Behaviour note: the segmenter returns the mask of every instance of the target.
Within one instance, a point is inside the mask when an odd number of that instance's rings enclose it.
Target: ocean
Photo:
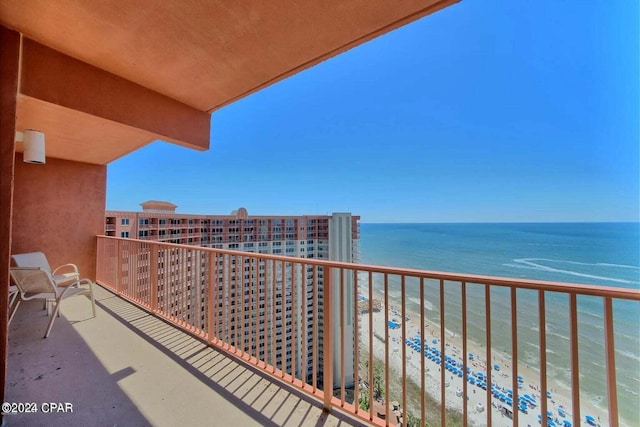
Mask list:
[[[481,224],[361,224],[360,249],[360,263],[442,271],[640,289],[640,223],[558,223],[502,224],[485,223]],[[614,304],[617,385],[619,412],[624,424],[640,425],[638,402],[640,398],[640,303],[617,300]],[[608,407],[605,394],[603,306],[602,299],[586,296],[578,298],[581,397],[603,408]],[[563,387],[570,389],[568,297],[562,294],[547,293],[546,302],[547,324],[547,375]],[[518,311],[519,361],[537,369],[539,363],[537,294],[532,291],[519,291],[517,301]],[[492,348],[503,353],[510,353],[510,332],[509,295],[507,289],[494,289],[492,293]],[[468,285],[468,301],[479,301],[468,305],[468,333],[471,339],[482,341],[484,334],[484,288],[477,285]],[[460,286],[453,282],[445,285],[446,327],[450,332],[461,333]],[[438,320],[438,284],[434,282],[425,283],[427,315],[433,322]],[[419,290],[417,285],[407,283],[407,303],[409,309],[419,312]],[[391,281],[390,293],[393,298],[399,296],[399,283]],[[373,285],[382,292],[382,283],[378,281]]]

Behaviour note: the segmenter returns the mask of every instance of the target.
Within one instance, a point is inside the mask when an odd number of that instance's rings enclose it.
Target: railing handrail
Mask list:
[[[210,248],[185,244],[179,244],[131,238],[125,238],[112,236],[98,235],[99,238],[128,241],[143,241],[147,244],[154,244],[192,250],[196,249],[213,253],[239,255],[279,261],[299,263],[303,262],[310,265],[347,269],[356,269],[363,272],[380,273],[392,275],[401,275],[419,278],[461,282],[472,284],[483,284],[503,287],[558,292],[570,294],[583,295],[640,301],[640,289],[614,287],[527,279],[457,273],[407,268],[344,262],[313,258],[304,258],[282,255],[275,255],[231,249]]]
[[[377,402],[383,397],[385,414],[389,414],[391,401],[390,374],[394,369],[394,383],[401,390],[393,392],[408,414],[420,405],[421,419],[425,420],[426,396],[434,391],[426,386],[427,363],[435,363],[439,370],[431,379],[440,382],[440,396],[435,398],[440,407],[440,421],[448,417],[447,403],[452,399],[445,390],[445,369],[463,380],[455,396],[467,396],[461,409],[462,424],[469,423],[468,384],[474,384],[469,375],[474,353],[480,356],[480,372],[486,372],[482,385],[476,380],[475,385],[483,390],[473,401],[487,410],[486,425],[491,426],[496,401],[507,401],[498,391],[513,390],[511,415],[515,426],[519,425],[519,410],[531,421],[531,409],[543,418],[548,411],[549,386],[554,384],[547,371],[548,329],[552,313],[569,313],[555,318],[570,327],[566,333],[570,348],[571,402],[573,425],[580,425],[582,397],[580,382],[580,343],[593,341],[585,331],[591,320],[579,326],[578,297],[586,295],[592,300],[602,298],[602,315],[596,314],[595,326],[603,331],[604,342],[594,360],[603,366],[607,410],[599,415],[608,418],[610,427],[619,426],[614,317],[613,300],[640,301],[640,290],[602,286],[466,274],[361,264],[230,249],[222,249],[133,238],[98,236],[98,280],[117,293],[214,346],[252,363],[269,375],[285,381],[321,399],[325,409],[338,408],[376,425],[389,425],[390,418],[380,419],[374,412],[374,386]],[[527,385],[535,392],[539,392],[540,407],[521,402],[521,367],[533,382]],[[437,300],[440,312],[429,317],[435,328],[429,330],[439,348],[427,349],[426,310],[432,310]],[[529,371],[530,367],[520,362],[520,348],[538,358],[539,374]],[[468,315],[481,316],[484,314],[484,336],[481,327],[470,336]],[[537,327],[538,340],[529,332],[519,339],[522,320]],[[412,339],[415,310],[408,307],[408,301],[420,307],[420,327]],[[512,366],[506,375],[497,376],[495,364],[501,358]],[[384,314],[374,314],[374,284],[378,298],[383,298]],[[620,315],[633,315],[638,309],[626,304],[620,306]],[[551,297],[546,305],[547,292],[567,295],[569,304]],[[380,373],[374,374],[373,365],[383,360],[384,391]],[[493,323],[508,345],[492,338]],[[501,288],[499,302],[492,303],[492,288]],[[461,312],[460,325],[444,312]],[[420,394],[407,388],[409,382],[420,383]],[[448,363],[451,353],[457,359],[462,348],[460,365]],[[390,284],[401,294],[390,301]],[[353,396],[347,394],[347,380],[353,383]],[[360,334],[360,322],[365,323],[369,320],[364,335]],[[419,355],[419,368],[412,360],[413,352]],[[368,293],[364,306],[361,312],[361,297]],[[481,310],[469,310],[470,301]],[[625,411],[629,408],[628,398],[624,397]],[[589,411],[601,410],[589,404]],[[533,297],[537,292],[537,311]],[[298,340],[304,344],[296,351]],[[491,314],[493,305],[499,314]],[[374,336],[381,342],[374,346]],[[597,359],[602,349],[605,357]],[[480,294],[484,287],[484,303]],[[392,316],[403,319],[398,323]]]

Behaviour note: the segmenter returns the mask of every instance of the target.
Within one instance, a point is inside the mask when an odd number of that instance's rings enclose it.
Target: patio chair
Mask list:
[[[96,315],[95,308],[95,301],[93,295],[93,282],[88,279],[80,279],[65,286],[58,286],[50,272],[37,267],[10,267],[10,273],[15,285],[18,289],[18,297],[10,312],[9,324],[15,314],[21,301],[36,300],[55,301],[55,307],[51,315],[44,337],[47,338],[50,332],[56,317],[59,313],[60,305],[62,299],[72,295],[89,292],[91,297],[93,317]],[[80,287],[88,284],[88,288]]]
[[[57,286],[64,286],[70,283],[78,281],[80,277],[77,266],[74,264],[66,264],[59,266],[52,270],[44,253],[40,252],[30,252],[32,253],[14,254],[11,257],[16,267],[37,267],[49,272],[52,276]]]
[[[57,286],[67,286],[75,284],[80,280],[80,277],[77,265],[69,263],[59,266],[52,270],[48,261],[44,253],[42,252],[30,252],[32,253],[15,254],[11,256],[14,264],[18,267],[35,267],[40,268],[50,273]],[[43,309],[49,309],[46,299],[43,303]]]

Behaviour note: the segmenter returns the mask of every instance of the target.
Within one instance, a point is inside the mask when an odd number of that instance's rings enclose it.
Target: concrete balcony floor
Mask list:
[[[268,377],[263,373],[206,345],[98,286],[96,290],[97,318],[91,318],[90,302],[86,296],[74,296],[63,301],[61,307],[62,316],[56,319],[49,338],[42,339],[48,318],[41,302],[23,302],[10,326],[8,366],[5,399],[9,402],[36,402],[38,413],[5,415],[3,423],[9,426],[149,426],[320,426],[363,425],[344,414],[323,412],[319,403],[305,394]],[[44,402],[72,403],[73,413],[42,413]]]

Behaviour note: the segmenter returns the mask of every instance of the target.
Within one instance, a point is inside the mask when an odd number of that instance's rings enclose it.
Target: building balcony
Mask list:
[[[451,423],[459,425],[537,425],[536,416],[558,418],[581,426],[587,415],[601,418],[600,425],[626,425],[618,408],[628,404],[615,377],[622,368],[619,355],[628,352],[619,318],[626,322],[640,311],[640,290],[458,274],[295,258],[98,236],[97,260],[99,317],[90,319],[88,304],[81,296],[63,302],[64,318],[57,322],[49,339],[41,340],[47,313],[37,304],[24,304],[11,324],[7,392],[8,401],[69,401],[83,418],[78,425],[94,424],[94,419],[123,424],[209,425],[213,417],[222,424],[255,425],[359,424],[389,425],[394,408],[407,416],[407,426],[422,419],[432,425]],[[270,272],[265,285],[259,285],[256,278],[245,279],[244,305],[229,303],[235,288],[224,269],[247,258],[256,259]],[[169,257],[198,257],[197,280],[185,280],[186,274],[171,278],[158,273],[159,268],[138,269],[141,264],[152,266]],[[593,376],[601,378],[600,399],[584,392],[584,381]],[[308,282],[290,272],[323,269],[325,279]],[[288,301],[295,316],[288,317],[285,334],[277,306]],[[291,296],[280,294],[270,282],[277,279],[291,284]],[[11,424],[25,425],[35,419],[9,414]],[[601,317],[587,316],[586,305],[600,307]],[[557,354],[562,354],[565,370],[556,370]],[[590,327],[601,331],[600,335],[584,335]],[[265,292],[268,303],[262,306],[258,303]],[[208,280],[224,276],[222,284]],[[176,267],[188,269],[186,261]]]
[[[297,425],[333,426],[353,422],[341,414],[331,415],[323,411],[321,405],[299,391],[270,377],[259,370],[206,344],[111,292],[96,285],[97,316],[92,319],[89,299],[82,296],[65,299],[61,307],[62,317],[56,320],[48,339],[42,338],[48,319],[41,303],[22,302],[10,326],[6,391],[5,400],[11,402],[37,402],[38,413],[5,414],[6,426],[64,425],[68,426],[113,425],[133,426],[218,425],[254,426]],[[50,409],[49,402],[69,403],[73,412],[42,412]]]

